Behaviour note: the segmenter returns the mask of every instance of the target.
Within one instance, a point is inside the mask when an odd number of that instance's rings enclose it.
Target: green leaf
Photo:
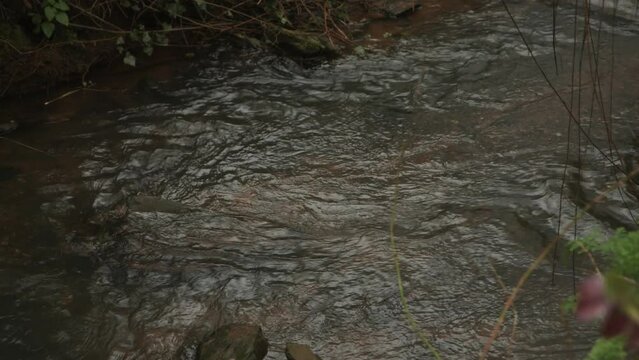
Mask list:
[[[41,24],[41,29],[43,33],[47,38],[51,38],[55,29],[55,24],[51,22],[47,21]]]
[[[146,55],[151,56],[153,52],[153,47],[151,46],[145,46],[143,50]]]
[[[291,23],[286,16],[281,16],[279,19],[282,25],[291,25]]]
[[[604,236],[597,232],[593,232],[593,233],[585,237],[568,242],[567,246],[569,250],[575,252],[579,253],[594,252],[601,252],[605,250],[605,246],[601,240]]]
[[[151,37],[148,32],[145,31],[143,34],[142,38],[142,42],[145,44],[150,44],[152,41]]]
[[[627,232],[621,229],[615,233],[615,234],[605,245],[604,252],[610,261],[610,270],[631,278],[635,280],[639,280],[639,231]]]
[[[134,55],[133,55],[129,52],[127,52],[123,59],[124,64],[134,67],[136,66],[136,59]]]
[[[567,298],[562,302],[561,307],[562,313],[572,314],[575,313],[577,305],[577,301],[576,297],[573,295]]]
[[[624,360],[627,358],[627,354],[624,348],[624,338],[615,337],[617,338],[605,339],[598,339],[588,355],[587,354],[586,360]]]
[[[156,43],[162,46],[167,46],[168,44],[168,39],[165,34],[161,33],[155,33]]]
[[[55,8],[64,12],[66,12],[70,10],[70,9],[66,1],[62,0],[60,1],[59,1],[55,4]]]
[[[125,41],[124,37],[120,36],[119,36],[116,41],[116,47],[117,51],[121,54],[123,53],[125,49],[124,47]]]
[[[605,275],[605,279],[606,293],[613,302],[622,308],[624,313],[635,322],[639,322],[639,288],[637,282],[621,275],[611,272]]]
[[[55,8],[51,6],[48,6],[44,8],[44,13],[46,18],[50,21],[52,21],[55,17],[57,12],[58,12]]]
[[[56,21],[65,26],[69,26],[69,19],[67,14],[63,12],[58,12],[55,16]]]
[[[186,10],[186,8],[182,5],[178,2],[167,4],[165,7],[165,9],[171,17],[175,18],[183,14]]]

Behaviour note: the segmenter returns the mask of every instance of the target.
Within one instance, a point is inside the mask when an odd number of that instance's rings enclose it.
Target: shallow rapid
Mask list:
[[[445,359],[476,359],[496,321],[509,290],[557,231],[564,166],[574,184],[563,189],[562,221],[567,224],[583,198],[592,199],[619,171],[583,137],[580,163],[574,152],[576,132],[571,128],[572,152],[566,157],[569,116],[540,73],[500,3],[489,2],[473,9],[448,13],[429,23],[399,20],[408,33],[393,45],[308,68],[275,56],[220,49],[167,81],[148,81],[130,93],[101,96],[101,104],[75,111],[58,110],[67,121],[46,113],[48,123],[16,134],[13,140],[39,148],[47,155],[9,142],[0,142],[0,189],[3,238],[0,248],[0,352],[13,359],[193,359],[198,338],[225,322],[260,323],[271,345],[267,359],[282,359],[286,341],[306,342],[324,359],[424,359],[430,355],[403,317],[389,237],[390,218],[396,216],[395,234],[401,261],[401,274],[410,311]],[[562,244],[553,286],[551,261],[545,261],[526,285],[492,350],[493,358],[560,359],[584,357],[597,335],[594,324],[580,324],[561,316],[560,305],[573,291],[573,273]],[[611,67],[611,35],[614,31],[613,131],[619,152],[635,155],[639,84],[631,74],[639,73],[639,23],[631,15],[615,19],[608,10],[591,24],[601,29],[598,65],[604,75]],[[540,63],[563,98],[570,99],[573,8],[559,8],[556,41],[558,68],[555,72],[551,7],[538,2],[513,2],[512,10]],[[576,229],[579,236],[635,224],[626,207],[636,211],[638,203],[629,193],[611,192],[606,202],[580,220]],[[608,154],[607,138],[592,99],[592,85],[584,64],[581,117],[595,143]],[[577,280],[591,271],[586,260],[576,259]]]

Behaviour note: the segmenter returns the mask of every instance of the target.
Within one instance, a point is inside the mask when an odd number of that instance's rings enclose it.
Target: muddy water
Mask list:
[[[506,293],[556,231],[563,169],[568,162],[568,174],[577,174],[576,133],[571,131],[572,149],[567,159],[568,116],[539,73],[499,4],[490,3],[442,15],[436,24],[405,23],[411,35],[400,38],[395,46],[308,69],[272,56],[220,52],[198,62],[172,81],[150,81],[130,92],[66,99],[54,110],[29,114],[49,122],[15,133],[10,139],[40,149],[42,153],[8,141],[0,142],[0,184],[2,240],[0,247],[0,352],[9,359],[193,359],[197,339],[224,322],[241,321],[260,323],[272,345],[267,359],[284,359],[283,347],[286,341],[309,343],[324,359],[428,359],[428,353],[403,318],[388,237],[396,185],[396,234],[407,301],[412,314],[446,359],[475,359],[499,314]],[[550,261],[533,274],[493,349],[493,358],[560,359],[583,357],[596,335],[592,327],[561,318],[558,307],[573,290],[571,264],[561,261],[552,287]],[[619,153],[632,155],[639,107],[636,100],[639,60],[639,26],[630,16],[615,20],[607,14],[592,26],[601,24],[599,68],[610,69],[610,32],[615,31],[614,133]],[[521,28],[562,97],[569,99],[573,9],[559,8],[557,40],[559,75],[555,75],[552,47],[551,9],[539,2],[512,4]],[[584,198],[590,198],[619,172],[582,138],[582,182],[566,188],[562,213],[564,224]],[[636,210],[637,202],[630,194],[614,192],[578,224],[577,233],[610,232],[613,226],[634,224],[623,203]],[[580,115],[594,142],[609,153],[598,106],[591,107],[592,83],[584,66]],[[578,278],[590,272],[587,262],[577,259]]]

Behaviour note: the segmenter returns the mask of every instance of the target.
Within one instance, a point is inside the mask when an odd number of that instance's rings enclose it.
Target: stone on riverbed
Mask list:
[[[267,355],[268,349],[268,341],[266,340],[260,327],[256,325],[246,324],[233,324],[220,327],[201,345],[198,360],[261,360]]]
[[[286,346],[286,350],[285,352],[287,360],[321,360],[321,358],[312,352],[311,348],[307,345],[294,343],[288,343]]]
[[[170,213],[177,214],[190,212],[187,206],[176,201],[145,195],[139,195],[131,198],[128,202],[129,210],[136,212],[153,212]]]
[[[18,123],[12,120],[4,122],[0,122],[0,136],[7,135],[11,133],[17,129],[18,127]]]

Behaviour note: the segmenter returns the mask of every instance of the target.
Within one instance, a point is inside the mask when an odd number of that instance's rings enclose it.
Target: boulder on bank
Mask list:
[[[285,352],[287,360],[321,360],[321,358],[315,354],[308,345],[293,343],[287,343]]]
[[[306,57],[319,56],[332,56],[337,54],[338,50],[328,39],[325,35],[321,34],[283,28],[276,26],[270,25],[266,27],[268,37],[270,42],[278,47],[299,55]]]
[[[268,349],[268,342],[264,336],[261,328],[257,325],[245,324],[230,324],[217,329],[209,338],[204,341],[200,348],[198,360],[261,360],[267,355]]]

